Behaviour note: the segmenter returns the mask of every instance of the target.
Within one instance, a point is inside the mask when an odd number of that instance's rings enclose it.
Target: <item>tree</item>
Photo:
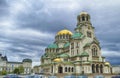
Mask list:
[[[5,70],[1,71],[2,76],[3,75],[6,75],[7,74],[6,70]]]
[[[20,66],[18,67],[20,74],[23,73],[24,73],[24,67],[22,66]]]
[[[15,68],[13,72],[16,74],[20,74],[20,72],[18,68]]]

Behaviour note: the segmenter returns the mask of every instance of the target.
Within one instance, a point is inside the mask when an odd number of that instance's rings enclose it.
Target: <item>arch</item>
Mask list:
[[[96,65],[92,64],[92,73],[95,73],[95,66]]]
[[[60,66],[58,68],[58,73],[63,73],[63,68],[64,67]]]
[[[103,65],[101,63],[100,68],[100,73],[103,73]]]
[[[72,72],[74,72],[74,68],[72,66],[71,71]]]
[[[65,72],[67,72],[67,67],[65,67]]]
[[[85,21],[85,16],[82,16],[82,21]]]
[[[89,19],[87,15],[86,19],[88,22]]]
[[[70,66],[68,69],[68,72],[70,72]]]
[[[98,48],[96,46],[92,46],[92,56],[98,56]]]
[[[96,73],[99,73],[99,65],[97,63],[96,68]]]

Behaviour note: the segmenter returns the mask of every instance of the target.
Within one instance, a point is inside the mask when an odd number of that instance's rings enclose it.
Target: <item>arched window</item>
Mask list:
[[[92,73],[95,73],[95,66],[96,65],[92,64]]]
[[[88,20],[88,15],[86,18],[87,22]]]
[[[103,73],[103,65],[101,63],[100,68],[100,73]]]
[[[71,69],[71,72],[74,72],[73,66]]]
[[[92,49],[92,56],[97,56],[98,54],[98,50],[96,46],[93,46]]]
[[[99,73],[99,65],[97,63],[96,68],[96,73]]]
[[[60,66],[58,68],[58,73],[63,73],[63,68],[64,67]]]
[[[65,72],[67,72],[67,67],[65,67]]]
[[[68,69],[68,72],[70,72],[70,66]]]
[[[85,17],[83,15],[82,17],[82,21],[85,21]]]

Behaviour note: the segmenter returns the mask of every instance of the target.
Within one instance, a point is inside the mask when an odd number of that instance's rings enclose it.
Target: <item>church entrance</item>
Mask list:
[[[63,73],[63,68],[64,67],[60,66],[58,68],[58,73]]]

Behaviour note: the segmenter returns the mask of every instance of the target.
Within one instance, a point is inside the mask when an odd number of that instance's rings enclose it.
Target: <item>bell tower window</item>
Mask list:
[[[97,56],[98,54],[98,50],[96,46],[93,46],[92,49],[92,56]]]
[[[90,37],[91,39],[92,35],[91,32],[87,32],[87,37]]]
[[[85,17],[83,15],[82,17],[82,21],[85,21]]]

